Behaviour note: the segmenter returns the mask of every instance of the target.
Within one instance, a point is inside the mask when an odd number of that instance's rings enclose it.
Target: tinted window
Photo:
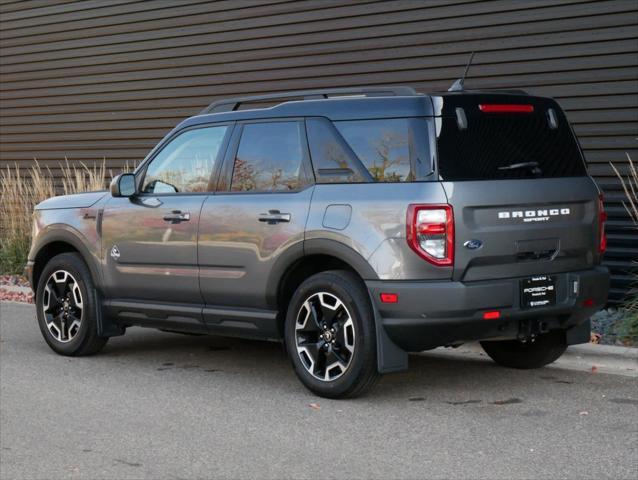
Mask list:
[[[517,96],[493,96],[469,95],[445,98],[440,130],[437,140],[439,174],[443,180],[481,180],[564,177],[586,175],[586,170],[578,145],[563,113],[554,101],[541,98]],[[534,111],[525,113],[487,113],[479,109],[479,104],[490,105],[499,104],[530,105]],[[455,112],[457,108],[461,109],[467,120],[466,128],[460,128]]]
[[[303,153],[300,126],[300,122],[275,122],[269,123],[247,124],[243,126],[239,147],[235,158],[231,186],[231,191],[288,191],[297,190],[306,183],[303,167]]]
[[[312,163],[319,183],[360,183],[372,178],[363,167],[354,154],[330,121],[324,118],[309,118],[306,122],[307,133]]]
[[[190,130],[179,135],[167,144],[151,162],[147,169],[142,190],[147,193],[205,192],[211,189],[209,181],[228,126],[217,126]]]
[[[426,120],[417,118],[404,118],[402,119],[388,119],[334,122],[336,127],[376,182],[401,182],[421,180],[431,172],[431,159],[428,144],[428,126]]]

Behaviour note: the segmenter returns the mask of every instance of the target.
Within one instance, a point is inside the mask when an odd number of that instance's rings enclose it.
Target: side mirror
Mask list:
[[[112,181],[110,185],[110,192],[113,197],[133,197],[136,193],[136,188],[135,175],[131,173],[124,173],[115,177]]]

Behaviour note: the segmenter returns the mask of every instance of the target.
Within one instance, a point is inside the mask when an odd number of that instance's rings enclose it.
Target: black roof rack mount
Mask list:
[[[255,96],[224,99],[214,102],[199,113],[204,114],[235,111],[239,108],[241,104],[248,103],[272,100],[296,98],[300,98],[305,100],[326,99],[335,96],[344,96],[351,95],[372,97],[377,96],[413,96],[418,94],[413,88],[405,86],[381,86],[377,87],[338,88],[332,89],[314,90],[298,91]]]

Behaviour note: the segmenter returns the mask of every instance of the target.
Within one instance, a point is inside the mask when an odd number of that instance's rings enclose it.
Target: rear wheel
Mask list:
[[[294,294],[289,305],[285,328],[286,345],[296,373],[304,385],[318,395],[330,398],[345,398],[359,395],[372,386],[378,377],[376,361],[376,341],[374,319],[366,289],[358,277],[347,271],[329,271],[314,275],[302,283]]]
[[[517,340],[497,341],[489,341],[481,342],[481,345],[485,352],[498,364],[506,367],[520,369],[533,369],[542,367],[555,361],[564,353],[567,347],[564,330],[555,330],[539,336],[533,341],[522,342]]]
[[[70,356],[91,355],[101,350],[107,342],[108,338],[97,336],[97,305],[95,290],[89,270],[80,256],[74,253],[65,253],[53,257],[46,265],[39,279],[36,296],[36,306],[38,323],[42,334],[48,345],[58,354]]]

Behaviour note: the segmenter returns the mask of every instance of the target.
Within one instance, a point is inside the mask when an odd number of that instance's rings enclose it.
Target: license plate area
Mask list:
[[[547,275],[538,275],[521,280],[520,285],[521,308],[528,309],[540,308],[555,305],[556,301],[556,277]]]

